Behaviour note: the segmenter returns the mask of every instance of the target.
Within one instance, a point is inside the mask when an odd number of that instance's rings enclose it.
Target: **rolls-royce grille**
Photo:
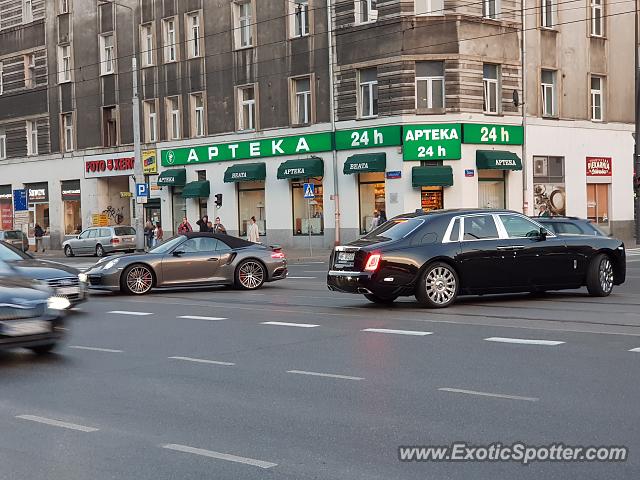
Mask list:
[[[7,304],[0,304],[0,321],[27,319],[42,317],[46,311],[46,303],[40,303],[29,306],[23,306]]]

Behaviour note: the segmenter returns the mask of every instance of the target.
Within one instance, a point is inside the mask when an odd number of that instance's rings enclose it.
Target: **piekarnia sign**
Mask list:
[[[324,132],[298,136],[281,137],[248,141],[241,141],[229,143],[163,150],[161,154],[161,164],[166,167],[178,165],[185,165],[235,160],[254,159],[269,157],[296,155],[303,155],[320,152],[331,151],[333,147],[332,132]]]
[[[611,157],[586,157],[586,176],[612,176],[612,161]]]

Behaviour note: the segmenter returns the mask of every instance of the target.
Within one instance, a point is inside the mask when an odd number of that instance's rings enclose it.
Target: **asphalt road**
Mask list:
[[[0,478],[13,480],[190,479],[392,480],[399,479],[628,479],[640,477],[639,381],[640,349],[640,251],[629,254],[628,282],[607,299],[594,299],[579,291],[534,298],[526,295],[466,298],[444,311],[423,310],[409,298],[390,307],[373,306],[363,298],[329,292],[325,285],[326,263],[293,264],[289,278],[252,293],[224,289],[161,292],[142,298],[97,293],[71,317],[71,336],[57,354],[43,359],[22,351],[0,353]],[[623,463],[543,463],[399,462],[398,446],[446,445],[456,440],[475,445],[523,443],[538,446],[557,442],[567,445],[621,445],[629,447],[629,459]],[[67,263],[88,267],[92,259],[69,259]]]

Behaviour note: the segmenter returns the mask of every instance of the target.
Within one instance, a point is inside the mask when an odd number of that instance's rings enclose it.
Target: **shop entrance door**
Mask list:
[[[609,184],[597,184],[587,184],[587,218],[596,224],[601,227],[608,228],[609,226]]]
[[[479,170],[478,189],[478,208],[495,208],[500,209],[505,208],[505,187],[504,172],[500,170]]]

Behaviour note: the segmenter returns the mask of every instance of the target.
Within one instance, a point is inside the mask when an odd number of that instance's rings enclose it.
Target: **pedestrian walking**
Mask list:
[[[551,214],[546,204],[541,204],[539,207],[539,212],[538,217],[549,217],[552,215]]]
[[[254,243],[260,243],[259,234],[259,229],[256,220],[255,216],[252,216],[249,223],[247,227],[247,240]]]
[[[189,222],[188,221],[187,217],[183,217],[182,223],[178,226],[178,234],[182,235],[188,233],[192,232],[193,230]]]
[[[374,217],[371,224],[371,231],[375,230],[379,225],[380,223],[380,215],[378,211],[376,209],[374,212]]]
[[[380,216],[379,220],[378,225],[381,225],[387,222],[388,221],[385,210],[380,210]]]
[[[205,215],[195,223],[198,225],[200,233],[201,232],[206,232],[208,231],[208,227],[209,219],[207,215]]]
[[[216,217],[215,219],[215,223],[213,226],[213,232],[216,233],[221,234],[225,234],[227,233],[226,229],[222,223],[220,217]]]
[[[163,239],[163,230],[160,222],[156,222],[156,225],[154,231],[154,240],[153,245],[154,247],[162,243]]]
[[[146,241],[146,245],[149,249],[153,247],[154,237],[154,228],[153,223],[149,220],[147,220],[147,221],[144,228],[144,234]]]
[[[40,248],[44,254],[45,251],[43,244],[43,241],[44,231],[40,225],[36,223],[34,228],[35,244],[35,251],[38,252]]]

